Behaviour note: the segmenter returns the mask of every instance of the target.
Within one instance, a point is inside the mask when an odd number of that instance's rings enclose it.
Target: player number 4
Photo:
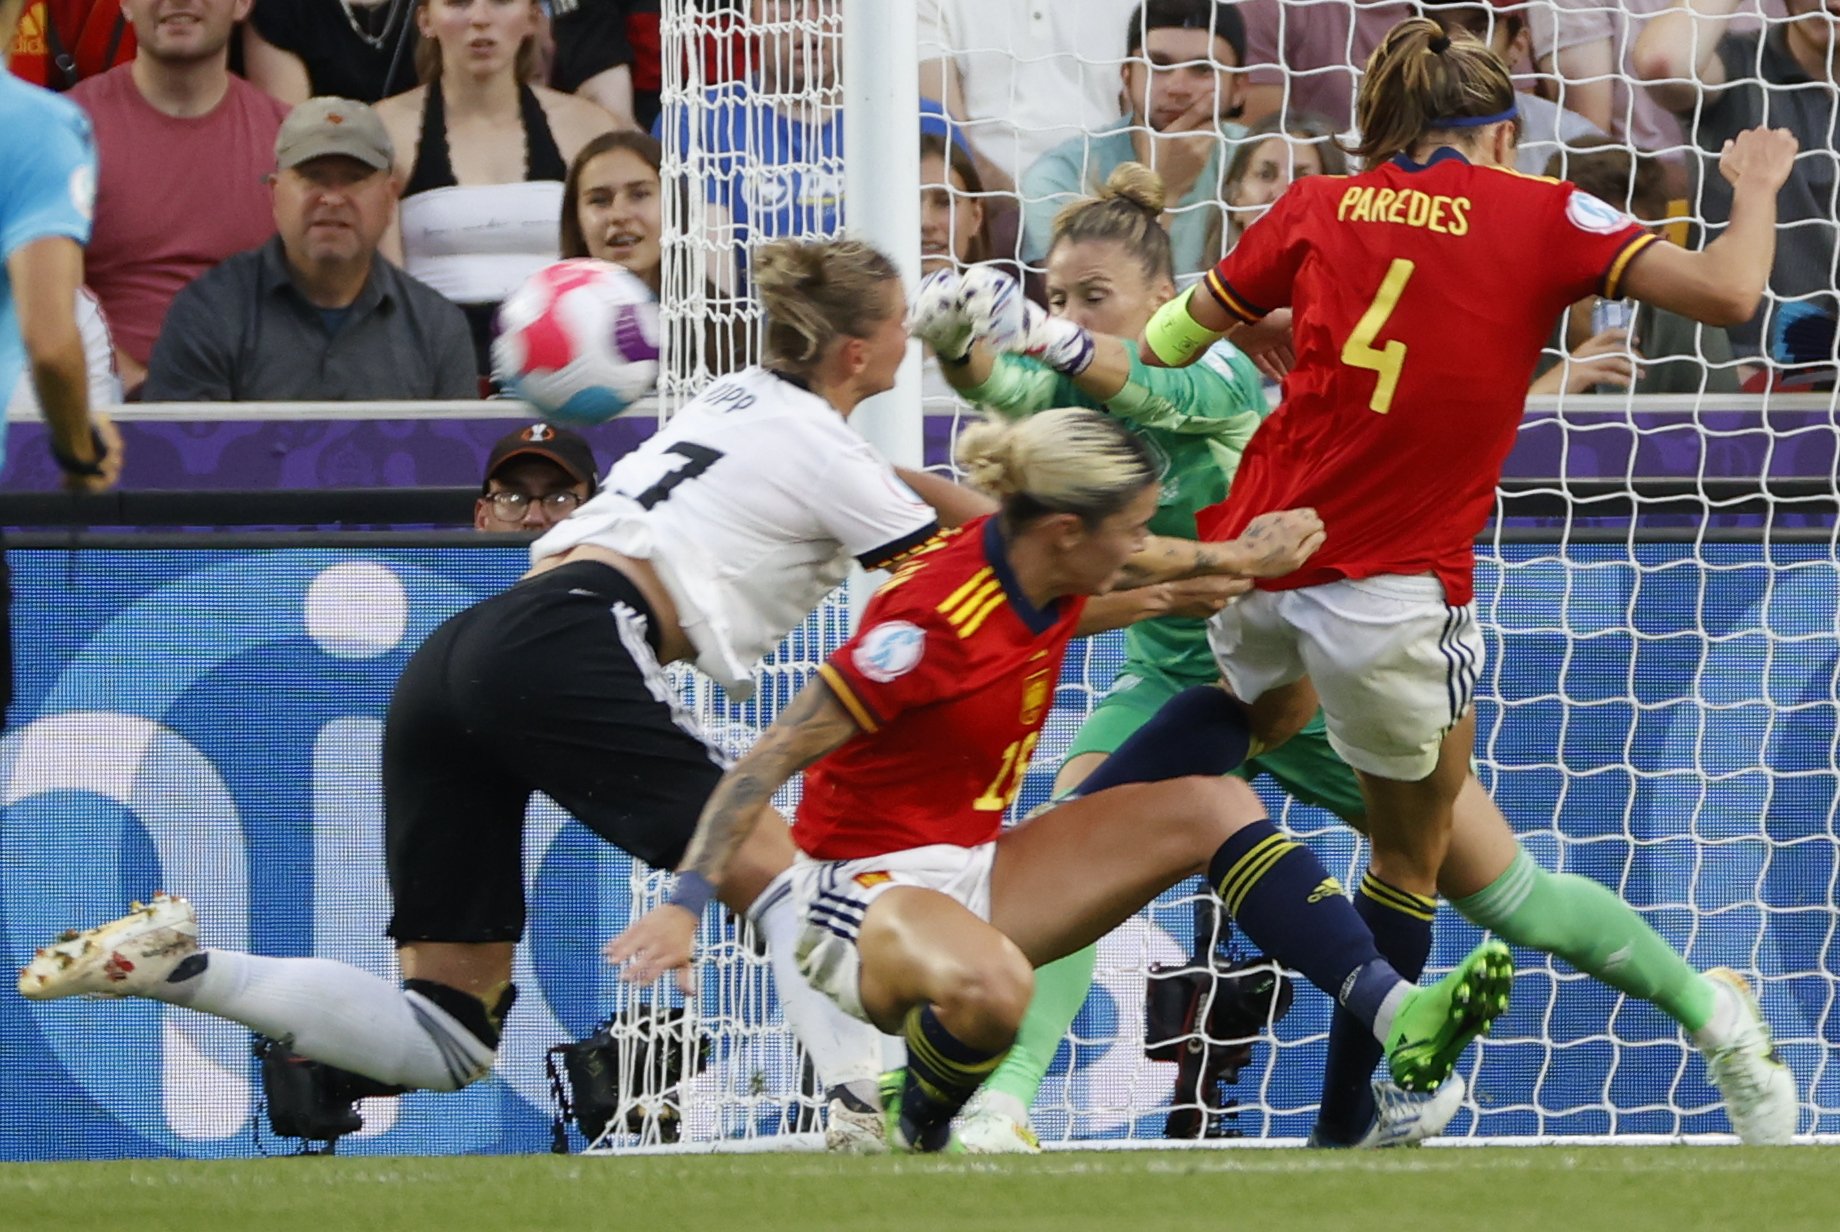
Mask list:
[[[1040,733],[1036,731],[1009,745],[1004,751],[1000,768],[989,785],[973,804],[973,808],[979,811],[1004,811],[1020,790]]]
[[[1375,372],[1378,379],[1368,407],[1379,414],[1389,413],[1407,352],[1405,342],[1393,340],[1376,347],[1375,343],[1390,317],[1415,269],[1415,262],[1397,257],[1392,262],[1375,295],[1342,349],[1341,358],[1343,364]]]

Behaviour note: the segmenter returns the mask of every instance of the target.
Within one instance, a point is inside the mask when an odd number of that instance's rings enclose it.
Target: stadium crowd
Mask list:
[[[659,0],[31,0],[8,62],[19,77],[69,93],[92,121],[101,169],[80,314],[99,391],[155,400],[430,398],[489,391],[492,309],[523,277],[559,255],[595,255],[631,266],[657,291],[661,283],[661,152],[644,134],[677,146],[694,170],[681,192],[703,194],[710,302],[719,305],[704,364],[751,347],[740,328],[748,254],[771,238],[835,233],[842,203],[838,0],[708,0],[703,99],[666,131],[660,119]],[[1483,37],[1509,63],[1521,92],[1520,170],[1587,179],[1603,198],[1689,245],[1721,231],[1731,200],[1712,164],[1729,136],[1763,121],[1791,129],[1803,150],[1788,188],[1771,295],[1751,322],[1685,337],[1660,321],[1594,331],[1586,305],[1573,318],[1537,391],[1623,388],[1718,392],[1824,380],[1833,365],[1836,165],[1830,16],[1816,0],[1446,2],[1339,5],[1210,0],[920,0],[925,192],[944,205],[922,242],[960,263],[1003,260],[1029,273],[1029,292],[1045,303],[1044,258],[1055,212],[1096,190],[1122,161],[1142,162],[1161,177],[1177,276],[1194,276],[1213,264],[1294,177],[1347,170],[1335,134],[1349,134],[1354,73],[1389,26],[1418,10]],[[302,135],[348,116],[368,135],[363,149],[302,159]],[[474,386],[466,387],[452,348],[452,318],[423,293],[430,288],[461,309],[471,333]],[[302,248],[351,246],[339,279],[308,274]],[[295,353],[285,373],[238,380],[281,349]],[[382,346],[414,358],[401,370],[365,362]],[[1667,361],[1665,383],[1646,378],[1644,361]]]

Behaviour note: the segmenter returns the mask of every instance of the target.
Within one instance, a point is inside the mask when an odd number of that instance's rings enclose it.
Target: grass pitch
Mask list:
[[[1281,1150],[1058,1153],[1036,1158],[868,1159],[776,1155],[652,1158],[296,1158],[210,1162],[127,1161],[69,1164],[0,1164],[0,1227],[12,1232],[116,1230],[127,1232],[313,1232],[427,1229],[431,1232],[571,1232],[606,1229],[712,1232],[810,1232],[814,1229],[1049,1232],[1197,1229],[1261,1232],[1404,1232],[1469,1229],[1502,1232],[1833,1232],[1840,1227],[1836,1148],[1550,1148],[1438,1149],[1361,1155]]]

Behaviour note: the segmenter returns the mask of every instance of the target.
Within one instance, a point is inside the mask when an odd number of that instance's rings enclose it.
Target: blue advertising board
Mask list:
[[[445,616],[513,581],[524,558],[515,548],[282,548],[248,551],[152,548],[12,551],[17,698],[0,751],[0,951],[17,966],[62,928],[104,920],[162,887],[199,903],[204,944],[283,956],[318,955],[390,973],[377,780],[379,737],[391,686],[408,654]],[[1512,545],[1481,561],[1477,602],[1491,652],[1481,689],[1478,765],[1541,862],[1605,880],[1702,966],[1726,963],[1765,977],[1765,1002],[1811,1105],[1802,1128],[1840,1131],[1840,1094],[1826,1059],[1840,1038],[1835,942],[1837,577],[1832,547]],[[0,1159],[247,1155],[261,1150],[260,1084],[242,1028],[146,1002],[25,1002],[7,987],[0,1003]],[[541,803],[533,808],[525,855],[534,918],[516,967],[521,994],[494,1077],[458,1094],[417,1094],[371,1108],[368,1130],[340,1150],[402,1153],[548,1150],[552,1112],[542,1050],[591,1031],[621,994],[598,949],[631,913],[630,862]],[[1663,1017],[1529,954],[1514,1008],[1481,1055],[1474,1110],[1453,1128],[1482,1134],[1692,1132],[1723,1129],[1700,1070]],[[1180,958],[1193,932],[1183,893],[1173,891],[1101,949],[1099,985],[1043,1094],[1049,1135],[1156,1135],[1172,1070],[1141,1060],[1142,963]],[[1328,1010],[1322,997],[1304,993],[1248,1073],[1243,1133],[1282,1136],[1307,1133]],[[1120,656],[1115,634],[1079,647],[1020,805],[1044,799],[1057,756]],[[1285,815],[1344,877],[1355,869],[1354,840],[1320,813],[1294,806]],[[756,1088],[793,1089],[789,1057],[736,1051],[718,1062],[756,1067]],[[1435,963],[1466,950],[1474,930],[1443,912]],[[839,623],[812,621],[796,658],[806,663]],[[784,704],[795,670],[764,704]],[[776,1017],[765,990],[751,1012]]]

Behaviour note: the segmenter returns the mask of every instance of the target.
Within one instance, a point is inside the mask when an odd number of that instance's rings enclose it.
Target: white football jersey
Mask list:
[[[654,436],[615,464],[598,494],[534,543],[533,562],[587,543],[652,563],[676,605],[681,626],[697,650],[696,664],[741,701],[752,695],[754,665],[846,577],[852,557],[870,569],[881,568],[925,542],[937,530],[935,514],[828,402],[789,379],[757,366],[716,382],[669,420]]]

